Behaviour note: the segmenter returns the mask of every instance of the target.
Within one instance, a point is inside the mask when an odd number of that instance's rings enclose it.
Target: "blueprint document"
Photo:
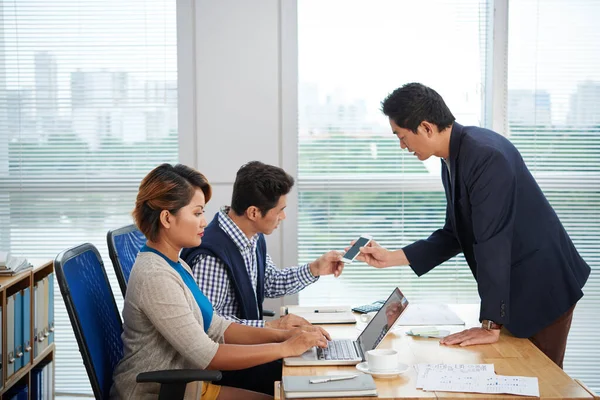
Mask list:
[[[459,392],[505,394],[509,394],[539,397],[539,386],[537,377],[502,376],[494,374],[494,369],[492,364],[419,364],[417,368],[418,372],[417,381],[417,387],[427,391],[440,391]]]

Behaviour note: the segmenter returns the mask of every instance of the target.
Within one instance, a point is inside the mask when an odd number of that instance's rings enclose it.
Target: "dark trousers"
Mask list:
[[[528,339],[562,369],[566,347],[568,334],[570,330],[575,304],[570,309],[550,325],[540,331],[533,336]]]
[[[274,396],[274,382],[282,380],[282,360],[277,360],[272,362],[241,370],[229,371],[222,371],[222,380],[214,382],[214,384],[233,387],[250,390]]]

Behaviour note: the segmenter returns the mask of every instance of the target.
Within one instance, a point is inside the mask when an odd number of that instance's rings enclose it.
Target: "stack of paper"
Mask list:
[[[539,397],[539,392],[538,377],[499,376],[495,374],[493,364],[419,364],[417,368],[417,387],[426,391],[439,391],[460,392],[505,394],[509,394]]]
[[[5,252],[0,252],[0,276],[9,275],[13,275],[21,272],[27,269],[32,267],[25,257],[15,257]]]
[[[445,330],[441,330],[437,328],[433,327],[415,327],[405,333],[408,335],[413,336],[417,336],[429,338],[442,338],[449,335],[451,331]]]

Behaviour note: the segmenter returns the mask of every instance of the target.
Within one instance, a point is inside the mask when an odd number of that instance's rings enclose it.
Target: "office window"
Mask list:
[[[56,2],[37,0],[1,0],[0,8],[0,189],[0,248],[31,258],[53,259],[62,249],[88,241],[99,247],[120,309],[123,303],[106,247],[106,231],[131,223],[130,215],[141,178],[152,168],[162,162],[176,162],[178,158],[176,34],[175,0],[85,0],[64,0]],[[92,393],[81,360],[60,292],[55,288],[56,325],[56,392],[61,393]]]
[[[422,163],[399,148],[398,140],[392,136],[385,117],[379,113],[379,102],[394,88],[411,81],[419,81],[436,89],[444,98],[461,124],[484,125],[485,92],[505,89],[485,87],[492,41],[488,33],[492,6],[483,1],[372,2],[368,3],[301,1],[298,12],[299,60],[299,83],[298,184],[299,188],[298,251],[300,261],[307,261],[330,249],[341,249],[361,233],[370,233],[385,247],[398,248],[426,236],[444,223],[445,201],[440,181],[440,160]],[[517,146],[583,257],[592,266],[592,274],[584,290],[585,296],[576,309],[565,361],[565,371],[599,391],[600,387],[599,347],[592,323],[599,307],[600,281],[597,272],[600,265],[600,157],[600,46],[600,31],[594,19],[600,12],[599,1],[513,0],[509,3],[508,31],[499,31],[508,42],[506,111],[507,129],[504,133]],[[300,293],[300,303],[357,304],[385,297],[394,285],[399,285],[411,300],[430,302],[479,302],[474,281],[461,255],[418,279],[407,266],[376,271],[360,263],[351,264],[337,281],[327,276]],[[444,18],[444,30],[437,29]],[[344,18],[338,11],[344,7]]]
[[[298,2],[299,72],[298,186],[299,194],[298,235],[298,255],[301,262],[309,261],[330,249],[342,249],[362,233],[371,234],[383,247],[396,248],[427,236],[444,223],[445,197],[441,183],[441,161],[433,158],[424,163],[400,148],[398,139],[392,134],[386,117],[379,111],[380,103],[389,92],[405,83],[417,81],[435,88],[445,99],[459,122],[466,124],[480,124],[483,119],[483,109],[489,4],[481,0],[399,2],[390,0],[369,1],[303,0]],[[409,267],[376,270],[357,262],[347,266],[341,278],[325,277],[299,293],[300,304],[334,303],[355,304],[385,298],[396,284],[413,301],[476,302],[478,298],[475,283],[461,255],[419,279]]]
[[[600,194],[600,29],[596,21],[600,13],[600,1],[576,0],[512,0],[509,5],[508,60],[508,116],[509,138],[520,150],[526,162],[554,207],[580,253],[592,268],[592,273],[584,289],[584,298],[576,307],[564,365],[566,372],[582,380],[596,391],[600,391],[600,346],[594,326],[600,304]]]

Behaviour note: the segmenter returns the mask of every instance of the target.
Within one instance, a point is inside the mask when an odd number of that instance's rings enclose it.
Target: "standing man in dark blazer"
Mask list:
[[[408,264],[419,277],[462,251],[476,281],[481,302],[480,311],[481,327],[469,329],[443,338],[441,344],[464,346],[497,342],[502,325],[515,336],[529,339],[562,369],[567,338],[575,305],[583,295],[582,289],[590,273],[590,268],[580,256],[556,214],[525,164],[519,152],[508,139],[490,130],[458,124],[439,93],[421,84],[411,82],[394,91],[382,103],[382,111],[389,119],[393,133],[399,138],[401,149],[407,149],[422,161],[434,155],[441,158],[442,179],[447,201],[445,226],[428,237],[395,251],[386,250],[375,242],[361,249],[360,259],[377,268]]]

